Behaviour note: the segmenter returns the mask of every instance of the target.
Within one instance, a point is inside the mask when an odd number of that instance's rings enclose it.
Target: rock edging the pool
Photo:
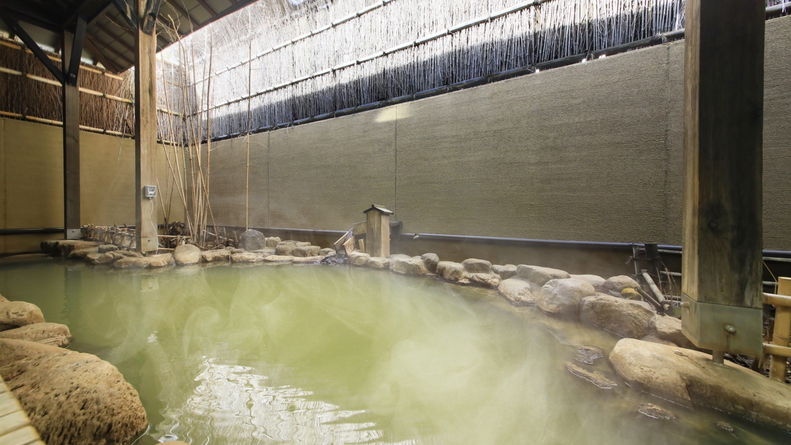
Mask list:
[[[123,377],[116,367],[96,356],[63,349],[71,342],[71,335],[67,326],[55,323],[47,323],[37,305],[21,301],[9,301],[0,294],[0,374],[45,443],[52,445],[86,443],[98,444],[113,443],[128,443],[147,427],[146,414],[137,392]]]
[[[698,405],[724,410],[751,420],[791,430],[791,407],[783,400],[791,400],[791,386],[776,382],[745,368],[739,373],[712,373],[725,383],[715,387],[722,394],[714,395],[690,387],[694,375],[685,373],[689,363],[676,360],[658,360],[672,350],[672,356],[687,358],[694,357],[698,364],[703,357],[711,364],[711,356],[697,349],[682,333],[680,319],[657,313],[653,306],[640,300],[640,284],[630,277],[623,275],[606,278],[595,275],[574,275],[562,270],[534,265],[494,265],[486,260],[470,258],[461,262],[443,261],[434,253],[413,256],[394,254],[387,257],[376,257],[357,251],[340,260],[333,249],[317,247],[311,244],[260,235],[247,245],[256,250],[229,248],[200,251],[200,263],[343,264],[389,271],[395,274],[413,276],[435,276],[451,283],[497,289],[500,295],[514,306],[535,306],[548,315],[584,323],[623,337],[610,355],[610,365],[626,381],[648,392],[688,406]],[[134,252],[117,251],[94,242],[78,241],[74,242],[52,241],[41,250],[84,260],[97,265],[111,265],[115,268],[156,268],[178,265],[197,264],[195,247],[177,247],[174,252],[146,257]],[[742,395],[744,382],[756,382],[761,397],[767,397],[766,404]],[[652,373],[672,374],[677,377],[663,380],[651,378]],[[665,352],[655,356],[653,361],[641,359],[653,350]],[[773,388],[779,396],[773,399],[765,388]],[[577,374],[593,371],[575,367]],[[191,262],[178,259],[191,254]],[[727,384],[732,376],[737,376],[734,384]]]

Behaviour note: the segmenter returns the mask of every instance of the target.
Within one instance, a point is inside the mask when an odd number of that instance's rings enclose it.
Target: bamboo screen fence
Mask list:
[[[568,56],[585,54],[684,28],[684,0],[309,0],[295,6],[288,0],[257,2],[239,13],[194,34],[167,50],[168,56],[187,68],[188,88],[194,96],[194,108],[185,114],[200,121],[202,140],[287,125],[295,121],[428,90]],[[767,6],[784,3],[780,0],[767,0]],[[211,118],[211,128],[202,121]]]

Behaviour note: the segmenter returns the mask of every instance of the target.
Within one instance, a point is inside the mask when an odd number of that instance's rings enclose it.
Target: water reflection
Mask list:
[[[268,385],[269,377],[255,373],[252,367],[219,364],[213,359],[204,359],[194,380],[199,384],[181,408],[169,409],[165,414],[165,420],[156,428],[160,440],[177,438],[194,444],[201,443],[223,444],[272,443],[316,444],[321,443],[370,443],[382,437],[382,433],[373,422],[350,422],[346,420],[365,412],[342,410],[337,406],[323,401],[310,399],[312,391],[286,386],[277,387]]]

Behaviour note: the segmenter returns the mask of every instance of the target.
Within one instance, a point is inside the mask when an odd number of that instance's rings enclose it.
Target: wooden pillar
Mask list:
[[[143,186],[156,185],[156,69],[156,29],[149,34],[145,33],[142,26],[138,26],[135,32],[135,118],[136,224],[136,250],[140,252],[156,251],[158,243],[157,233],[155,199],[143,198]],[[138,23],[143,23],[145,18],[146,0],[136,0]]]
[[[81,238],[80,203],[80,99],[78,86],[67,81],[63,83],[62,92],[63,116],[63,160],[64,182],[64,219],[65,239],[77,239]],[[71,62],[74,39],[74,34],[68,31],[63,31],[63,41],[62,70],[65,74],[71,71],[67,65]]]
[[[720,358],[724,351],[758,356],[762,354],[762,134],[765,3],[760,0],[687,0],[686,25],[684,124],[684,162],[682,324],[683,331],[698,347],[714,350]]]
[[[367,253],[374,257],[386,257],[390,255],[390,230],[389,217],[393,212],[381,206],[376,205],[372,205],[372,207],[363,212],[366,214],[366,237],[365,244]]]

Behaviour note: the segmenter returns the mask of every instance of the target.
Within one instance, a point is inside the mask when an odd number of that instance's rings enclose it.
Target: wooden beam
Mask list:
[[[204,0],[197,0],[200,5],[210,13],[214,20],[217,16],[217,12]]]
[[[62,58],[63,68],[63,72],[65,76],[66,83],[72,86],[76,86],[78,78],[81,58],[87,23],[82,17],[78,17],[77,20],[76,28],[71,46],[69,50],[70,54],[70,58],[68,60],[68,68],[66,68],[66,63],[67,59],[65,57]],[[67,43],[63,40],[64,49],[67,49]],[[64,56],[66,52],[64,50]]]
[[[22,39],[25,44],[34,54],[48,69],[58,82],[62,84],[65,82],[65,78],[62,72],[57,68],[33,39],[19,24],[10,12],[1,7],[0,8],[0,18],[13,30],[16,35]]]
[[[134,48],[122,40],[120,36],[116,35],[110,31],[107,27],[99,23],[96,23],[91,26],[94,26],[106,34],[121,45],[130,52],[134,53]]]
[[[130,65],[132,65],[134,62],[111,46],[100,39],[92,33],[88,32],[87,35],[93,40],[99,43],[105,48]],[[132,50],[133,54],[135,52],[133,48]]]
[[[136,250],[140,252],[156,251],[158,245],[156,222],[156,207],[153,199],[143,198],[143,186],[156,184],[156,82],[156,32],[147,35],[141,28],[136,30],[135,47],[135,155],[136,187],[135,191],[136,201]],[[134,0],[136,4],[136,11],[138,22],[143,23],[143,14],[146,8],[146,0]]]
[[[758,356],[762,354],[762,131],[765,4],[757,0],[688,0],[686,6],[686,41],[685,64],[683,240],[682,327],[685,334],[700,348],[722,351]]]
[[[188,11],[178,4],[178,0],[168,0],[167,3],[169,5],[178,13],[186,17],[190,22],[192,28],[196,29],[201,26],[189,15]]]
[[[773,345],[783,348],[788,348],[791,334],[791,305],[781,304],[775,304],[775,318],[772,341]],[[771,356],[770,367],[770,378],[784,383],[786,382],[787,360],[788,355],[775,354]],[[785,277],[778,277],[778,294],[785,296],[791,296],[791,278]]]
[[[80,239],[81,235],[80,206],[80,97],[75,75],[73,83],[67,82],[62,86],[63,106],[63,144],[64,198],[64,219],[65,239]],[[76,58],[76,67],[70,65],[75,63],[75,57],[71,57],[77,51],[81,51],[82,45],[76,45],[75,35],[65,30],[62,37],[63,45],[62,61],[64,74],[79,69],[79,58]]]

